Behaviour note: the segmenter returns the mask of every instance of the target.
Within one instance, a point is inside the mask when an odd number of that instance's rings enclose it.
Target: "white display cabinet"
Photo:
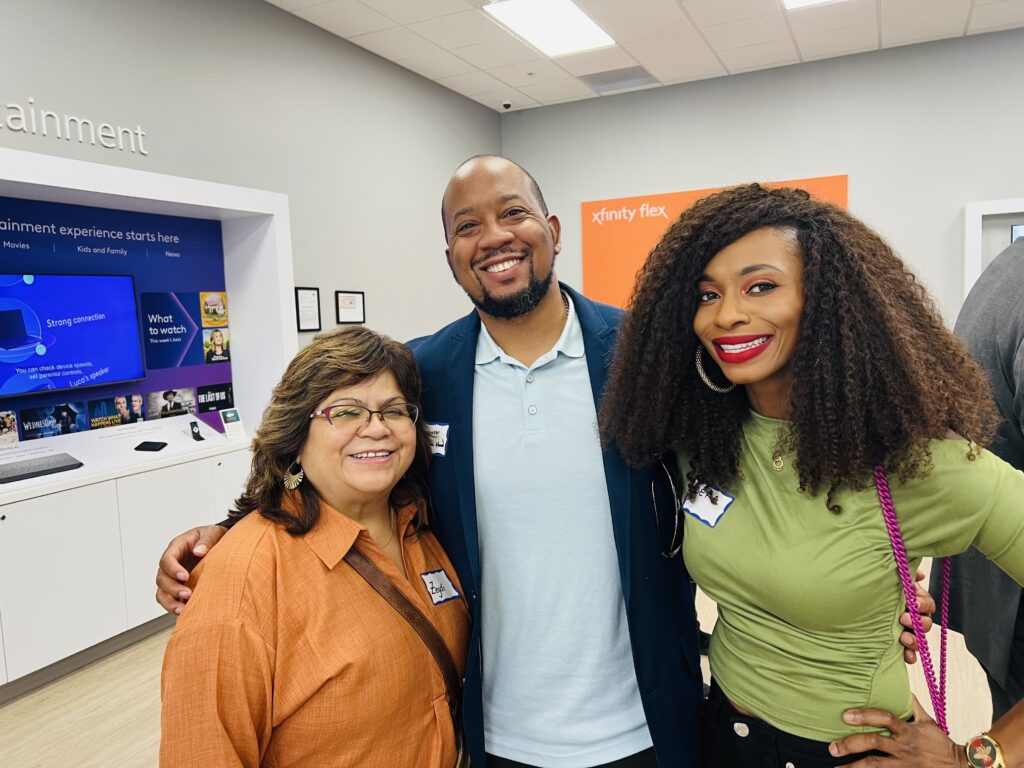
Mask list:
[[[122,554],[115,480],[13,503],[0,508],[3,519],[0,537],[0,612],[3,616],[4,647],[8,676],[12,680],[50,664],[127,630],[121,558]]]
[[[193,441],[187,419],[180,417],[0,446],[0,463],[65,451],[84,463],[82,468],[0,486],[0,684],[8,683],[162,615],[154,600],[156,562],[168,539],[194,525],[222,520],[249,473],[248,438],[228,438],[199,421],[204,441]],[[226,285],[231,305],[232,325],[240,330],[231,339],[234,402],[250,435],[256,427],[274,384],[297,349],[288,205],[285,195],[0,148],[0,196],[221,221]],[[168,447],[157,453],[135,452],[134,446],[147,439],[166,442]]]

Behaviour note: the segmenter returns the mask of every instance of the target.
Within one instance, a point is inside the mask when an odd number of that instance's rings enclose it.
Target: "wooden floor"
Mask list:
[[[170,631],[164,631],[0,707],[0,766],[7,768],[141,768],[157,765],[159,738],[159,677],[163,652]],[[961,636],[951,633],[949,689],[950,709],[949,720],[953,737],[962,742],[990,724],[991,708],[982,670],[964,648]],[[714,604],[702,594],[698,596],[698,611],[703,627],[712,627],[716,613]],[[927,703],[928,697],[918,665],[912,672],[912,684],[919,699]],[[937,632],[933,632],[931,642],[937,649]]]

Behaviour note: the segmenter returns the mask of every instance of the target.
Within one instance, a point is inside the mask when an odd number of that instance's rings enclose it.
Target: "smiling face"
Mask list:
[[[446,189],[442,209],[448,239],[447,258],[455,279],[479,309],[492,317],[509,318],[527,314],[538,306],[551,287],[555,257],[560,249],[560,227],[557,217],[546,215],[526,173],[513,163],[499,157],[481,157],[468,161],[457,172]]]
[[[792,372],[792,361],[798,342],[803,304],[803,258],[795,238],[789,231],[776,228],[761,228],[745,235],[719,251],[706,265],[698,283],[699,301],[693,324],[695,333],[730,381],[745,386],[752,405],[762,415],[784,418]]]
[[[348,507],[387,502],[390,492],[409,468],[415,455],[417,435],[415,423],[411,419],[383,422],[378,415],[372,415],[369,424],[352,431],[333,426],[325,417],[310,418],[308,435],[297,457],[309,481],[328,504],[342,512]],[[380,410],[390,404],[407,401],[391,371],[385,371],[356,385],[335,390],[313,409],[318,411],[332,405],[347,404],[360,405],[373,410]]]
[[[219,347],[223,347],[223,335],[220,330],[216,330],[211,333],[210,341],[212,345]]]

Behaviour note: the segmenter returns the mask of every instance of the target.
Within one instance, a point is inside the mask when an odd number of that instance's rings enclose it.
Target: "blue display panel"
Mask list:
[[[134,280],[130,275],[104,275],[0,274],[0,398],[47,390],[58,391],[141,380],[145,375],[142,358]]]
[[[0,443],[131,424],[140,420],[193,414],[213,427],[222,428],[215,409],[228,402],[232,377],[231,343],[239,328],[228,328],[230,301],[225,289],[223,246],[219,221],[0,197]],[[62,276],[71,282],[43,284]]]

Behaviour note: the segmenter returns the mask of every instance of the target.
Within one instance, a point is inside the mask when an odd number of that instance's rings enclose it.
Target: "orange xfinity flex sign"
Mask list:
[[[636,274],[665,231],[682,212],[698,200],[725,187],[642,196],[582,202],[583,287],[585,294],[592,299],[625,308],[631,294]],[[796,187],[804,189],[816,198],[847,208],[847,175],[765,182],[767,187]]]

